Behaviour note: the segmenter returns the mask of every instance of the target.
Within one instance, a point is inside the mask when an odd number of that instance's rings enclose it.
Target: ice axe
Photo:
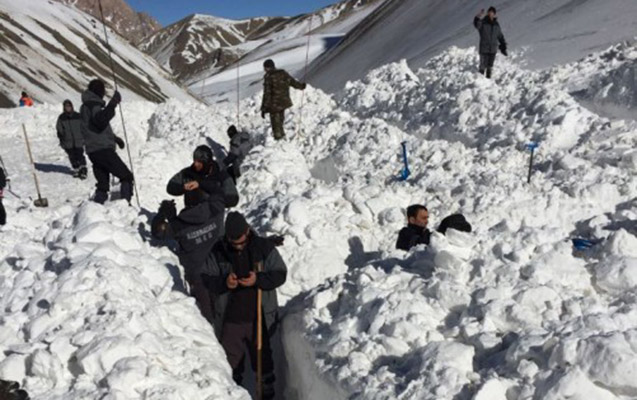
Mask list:
[[[26,128],[24,124],[22,124],[23,131],[26,145],[29,157],[31,163],[34,180],[38,197],[34,202],[34,205],[41,208],[48,207],[48,199],[41,196],[35,165],[32,154],[28,137]]]
[[[407,150],[406,146],[407,142],[403,142],[401,143],[402,147],[402,151],[403,159],[404,166],[398,179],[401,181],[406,181],[410,175],[411,174],[408,163]]]

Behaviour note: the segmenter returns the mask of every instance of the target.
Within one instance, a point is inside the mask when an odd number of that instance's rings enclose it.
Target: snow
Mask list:
[[[184,294],[183,272],[174,253],[149,238],[149,219],[165,195],[165,184],[171,175],[190,162],[192,148],[208,142],[220,158],[228,146],[225,130],[232,122],[254,134],[256,145],[246,159],[240,183],[241,209],[258,232],[286,236],[281,252],[290,270],[286,284],[279,290],[284,316],[281,329],[286,364],[287,399],[630,399],[636,397],[637,343],[637,226],[635,166],[636,120],[617,120],[582,104],[576,89],[611,79],[618,88],[626,82],[615,78],[631,61],[635,44],[624,44],[582,60],[541,70],[529,70],[520,55],[501,60],[494,81],[477,76],[475,48],[449,47],[415,71],[406,60],[380,67],[333,96],[309,86],[300,110],[301,92],[293,91],[294,104],[285,123],[289,140],[275,143],[258,112],[259,94],[241,101],[238,117],[234,104],[203,105],[174,99],[160,105],[143,102],[123,102],[142,210],[118,200],[102,206],[87,202],[95,180],[73,181],[53,132],[59,106],[0,111],[0,146],[16,195],[6,195],[9,223],[1,228],[0,305],[4,311],[0,328],[0,376],[21,381],[34,399],[249,398],[249,394],[234,384],[221,347],[192,300]],[[474,232],[432,233],[432,243],[407,253],[394,249],[397,231],[404,225],[404,208],[413,203],[427,204],[433,229],[447,215],[462,211],[474,228]],[[21,123],[29,129],[48,210],[32,206],[33,188],[21,138]],[[405,183],[399,181],[401,143],[406,141],[413,174]],[[532,140],[540,142],[531,183],[526,182],[529,155],[524,145]],[[576,237],[602,240],[590,250],[575,251],[569,239]],[[609,96],[630,115],[623,96]],[[619,52],[610,66],[606,62],[607,51]]]

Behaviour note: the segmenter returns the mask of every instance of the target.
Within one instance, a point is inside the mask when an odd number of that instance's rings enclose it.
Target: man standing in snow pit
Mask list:
[[[252,145],[249,134],[244,131],[239,132],[235,126],[233,124],[228,128],[227,133],[230,139],[230,149],[227,156],[223,161],[226,167],[228,173],[232,178],[236,185],[237,178],[241,176],[241,172],[240,170],[242,162],[251,149]]]
[[[216,188],[220,187],[223,193],[224,203],[226,208],[234,207],[238,204],[239,196],[235,185],[230,175],[217,164],[214,160],[212,151],[209,146],[201,145],[196,148],[193,154],[193,163],[190,167],[185,168],[171,178],[167,186],[167,191],[170,195],[177,196],[184,196],[184,202],[186,207],[193,206],[206,199]]]
[[[222,237],[225,207],[221,187],[216,187],[209,194],[207,200],[193,206],[187,207],[177,214],[174,200],[166,200],[162,202],[159,211],[152,222],[151,233],[156,239],[163,240],[171,238],[176,240],[179,246],[177,253],[179,260],[185,271],[185,277],[190,287],[190,293],[195,298],[202,315],[213,325],[213,312],[210,293],[204,285],[201,276],[201,270],[213,246]]]
[[[56,128],[59,141],[62,148],[67,154],[74,172],[74,177],[86,180],[87,174],[86,160],[84,154],[84,140],[82,132],[82,120],[80,114],[74,111],[73,103],[69,100],[63,101],[63,113],[58,117]]]
[[[474,19],[474,27],[478,30],[480,37],[479,49],[480,59],[480,63],[479,70],[480,74],[486,74],[487,79],[492,77],[492,70],[498,49],[501,51],[504,56],[507,56],[507,45],[496,16],[496,10],[492,5],[489,9],[485,18],[483,8]]]
[[[265,118],[265,114],[269,112],[273,134],[276,141],[285,138],[284,126],[285,118],[285,110],[293,106],[290,96],[290,86],[303,91],[307,85],[294,79],[289,73],[281,69],[276,69],[274,61],[269,59],[264,62],[265,77],[264,75],[264,90],[261,109],[262,118]]]
[[[133,192],[133,174],[116,153],[116,145],[121,149],[126,148],[123,140],[114,134],[109,122],[115,117],[116,108],[122,100],[120,93],[116,90],[108,104],[103,100],[105,93],[105,83],[98,78],[90,82],[87,90],[82,95],[82,104],[80,111],[82,122],[82,130],[87,154],[93,165],[93,172],[97,181],[95,194],[93,200],[98,203],[102,204],[107,200],[110,187],[109,179],[111,174],[120,179],[121,198],[125,199],[130,203]]]
[[[278,306],[276,290],[286,282],[287,267],[272,241],[258,236],[253,232],[242,214],[234,211],[228,215],[225,226],[225,238],[216,243],[207,261],[202,277],[214,297],[215,320],[214,324],[215,332],[224,349],[233,372],[233,377],[237,384],[241,384],[243,376],[246,345],[253,371],[257,369],[258,355],[257,345],[258,339],[257,320],[262,319],[262,365],[263,399],[274,399],[274,386],[275,378],[270,339],[274,334],[278,320]],[[262,309],[257,309],[259,291],[262,297]]]
[[[431,233],[427,228],[428,224],[428,209],[423,205],[415,204],[417,205],[412,205],[407,208],[407,214],[408,226],[402,229],[399,233],[396,245],[397,249],[408,251],[413,247],[422,244],[429,245]]]
[[[3,200],[4,194],[3,192],[7,181],[5,173],[3,168],[0,165],[0,225],[5,225],[6,223],[6,212],[3,204]]]

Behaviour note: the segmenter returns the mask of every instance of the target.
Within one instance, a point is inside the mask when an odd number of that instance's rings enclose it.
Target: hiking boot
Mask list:
[[[87,168],[83,166],[79,168],[79,173],[78,175],[79,179],[83,180],[87,179]]]
[[[93,201],[99,204],[104,204],[108,198],[108,193],[106,192],[101,191],[97,190],[93,198]]]
[[[120,196],[121,198],[127,200],[130,204],[133,194],[133,183],[129,181],[125,181],[120,183]]]

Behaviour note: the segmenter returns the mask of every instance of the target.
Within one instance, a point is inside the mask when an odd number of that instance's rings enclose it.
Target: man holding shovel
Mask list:
[[[286,283],[287,267],[272,241],[258,236],[253,232],[243,216],[237,212],[230,212],[227,217],[225,227],[226,237],[215,244],[202,273],[202,278],[213,296],[215,312],[214,323],[215,332],[224,349],[233,372],[233,377],[237,384],[242,384],[245,355],[244,347],[247,346],[252,368],[257,374],[257,399],[273,399],[275,376],[270,340],[275,331],[278,320],[278,306],[276,289]]]

